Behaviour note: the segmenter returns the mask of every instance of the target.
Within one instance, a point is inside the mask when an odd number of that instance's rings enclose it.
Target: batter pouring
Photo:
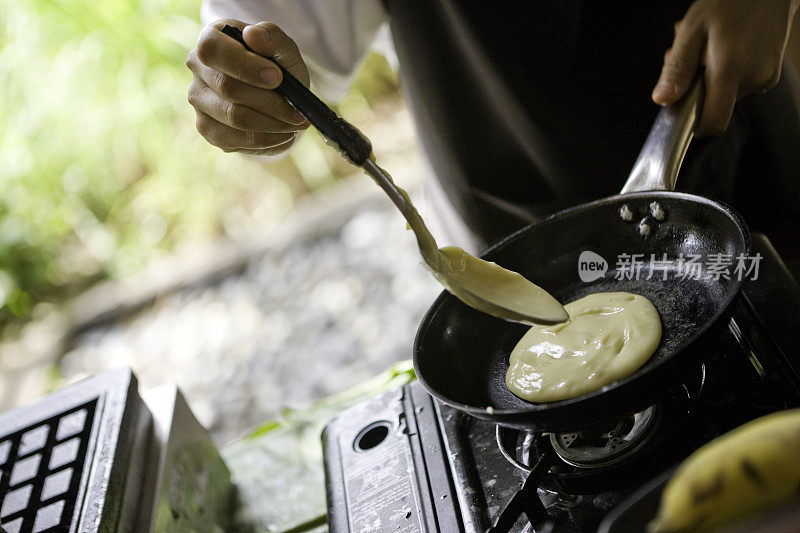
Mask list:
[[[548,326],[533,326],[521,339],[512,352],[506,379],[507,386],[517,396],[531,402],[547,402],[572,398],[599,389],[631,374],[647,361],[659,345],[662,329],[659,314],[650,301],[643,296],[624,292],[594,293],[564,306],[570,317],[569,322]]]

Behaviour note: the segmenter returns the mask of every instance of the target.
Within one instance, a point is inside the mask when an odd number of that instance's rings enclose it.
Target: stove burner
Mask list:
[[[657,406],[653,405],[642,411],[626,416],[612,424],[578,431],[544,434],[545,441],[549,435],[549,442],[558,457],[565,463],[574,467],[590,469],[613,465],[631,456],[649,441],[660,418]],[[510,429],[497,426],[496,437],[499,448],[504,457],[516,467],[524,471],[530,471],[532,463],[536,461],[537,434]]]
[[[503,427],[498,425],[495,430],[496,441],[499,449],[504,458],[517,468],[525,472],[530,472],[532,465],[530,462],[532,454],[530,452],[535,446],[534,441],[537,437],[536,433],[527,432]],[[536,459],[535,453],[533,454],[534,462]]]
[[[541,486],[560,494],[574,495],[596,493],[633,486],[657,472],[661,465],[669,463],[697,444],[686,436],[686,432],[694,434],[690,413],[697,407],[706,378],[706,365],[702,362],[693,373],[687,374],[685,384],[667,389],[658,403],[642,411],[577,431],[566,431],[554,433],[534,433],[497,426],[496,437],[499,451],[513,466],[527,473],[543,454],[550,452],[554,459]]]
[[[608,466],[623,460],[641,448],[653,434],[653,428],[657,425],[658,411],[654,405],[644,410],[625,417],[613,425],[599,427],[588,430],[550,434],[550,442],[557,455],[566,463],[576,467],[593,468]]]

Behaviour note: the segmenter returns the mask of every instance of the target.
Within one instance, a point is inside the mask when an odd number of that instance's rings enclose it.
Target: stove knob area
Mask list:
[[[370,424],[360,431],[354,440],[353,445],[353,449],[357,452],[364,452],[375,448],[387,439],[389,435],[391,427],[391,423],[387,421],[379,421]]]

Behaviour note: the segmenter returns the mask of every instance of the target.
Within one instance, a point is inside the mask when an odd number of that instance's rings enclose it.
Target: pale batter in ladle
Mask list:
[[[405,191],[394,183],[390,176],[371,159],[361,165],[366,171],[390,197],[406,219],[411,230],[415,233],[422,257],[436,278],[453,294],[468,305],[488,314],[511,321],[529,324],[553,324],[566,321],[569,317],[563,306],[545,290],[529,281],[519,274],[478,258],[455,246],[439,248]]]

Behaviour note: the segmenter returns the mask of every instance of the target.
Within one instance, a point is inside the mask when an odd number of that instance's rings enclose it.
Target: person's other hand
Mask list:
[[[800,0],[698,0],[689,9],[682,20],[675,24],[675,37],[672,47],[666,52],[661,75],[652,95],[653,101],[664,106],[676,102],[686,93],[700,66],[705,68],[704,77],[706,92],[697,135],[707,135],[721,133],[727,128],[737,99],[748,94],[765,92],[775,86],[780,79],[782,62],[793,16],[798,7]]]
[[[224,19],[208,25],[201,34],[196,48],[189,53],[186,64],[193,73],[193,79],[188,92],[188,100],[195,109],[197,129],[208,142],[228,152],[273,155],[284,151],[292,145],[298,132],[307,128],[309,124],[284,98],[272,90],[282,82],[281,70],[268,57],[277,61],[304,84],[309,86],[309,73],[296,45],[279,27],[266,21],[251,26],[236,20]],[[245,42],[255,53],[248,51],[239,42],[219,31],[226,24],[242,29]]]

